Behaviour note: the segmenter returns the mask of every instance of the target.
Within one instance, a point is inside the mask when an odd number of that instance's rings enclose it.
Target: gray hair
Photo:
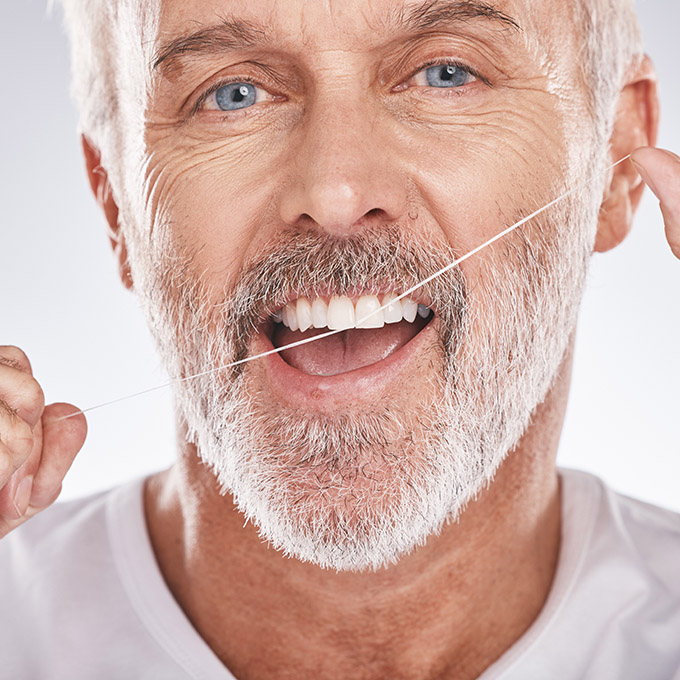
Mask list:
[[[578,0],[574,8],[576,22],[583,26],[583,38],[580,65],[581,77],[590,95],[589,102],[590,113],[599,143],[607,144],[613,132],[614,121],[621,90],[631,72],[638,66],[644,55],[641,30],[635,7],[635,0]]]
[[[130,139],[131,135],[124,134],[123,122],[143,128],[144,101],[150,78],[149,71],[160,3],[136,0],[49,0],[50,5],[59,4],[63,11],[64,24],[70,40],[72,73],[71,91],[79,113],[79,129],[102,154],[102,162],[114,184],[112,172],[116,175],[120,170],[118,162],[129,146],[142,144],[143,135],[137,140]],[[127,73],[144,73],[144,80],[127,78]]]

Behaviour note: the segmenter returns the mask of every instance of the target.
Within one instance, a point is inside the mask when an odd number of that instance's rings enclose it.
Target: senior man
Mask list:
[[[635,13],[628,0],[426,0],[159,0],[64,0],[88,174],[107,220],[123,283],[137,294],[170,374],[189,378],[175,385],[179,456],[173,468],[92,498],[60,504],[15,530],[53,501],[68,466],[85,438],[85,419],[70,404],[45,405],[27,359],[17,348],[2,347],[2,476],[0,541],[0,676],[10,678],[196,678],[623,679],[666,680],[680,674],[680,519],[674,514],[613,493],[588,474],[556,470],[555,457],[566,404],[577,314],[590,254],[614,248],[626,235],[646,181],[660,197],[672,249],[680,256],[680,159],[653,147],[658,122],[654,70],[641,51]],[[394,298],[574,186],[580,188],[515,231],[395,302]],[[225,366],[329,331],[338,333],[245,363]],[[611,164],[633,152],[633,163]]]

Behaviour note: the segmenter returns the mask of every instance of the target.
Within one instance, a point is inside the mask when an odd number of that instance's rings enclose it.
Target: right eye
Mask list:
[[[248,82],[232,82],[220,86],[213,92],[205,98],[203,109],[204,108],[208,110],[229,111],[234,111],[251,107],[267,95],[263,90]]]

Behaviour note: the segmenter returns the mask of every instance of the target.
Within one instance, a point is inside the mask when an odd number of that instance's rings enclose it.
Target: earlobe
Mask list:
[[[611,141],[611,163],[615,162],[630,154],[638,148],[655,144],[658,127],[659,109],[656,74],[651,61],[646,55],[631,75],[622,91]],[[606,190],[600,212],[597,235],[594,250],[598,252],[604,252],[620,244],[630,231],[634,215],[644,191],[644,184],[630,161],[626,161],[616,167]]]
[[[101,157],[99,152],[84,135],[81,137],[87,172],[91,188],[97,202],[103,211],[108,225],[108,233],[112,248],[117,258],[121,280],[124,286],[130,290],[134,286],[128,261],[127,250],[124,236],[120,228],[118,207],[114,199],[106,170],[101,165]]]
[[[631,230],[634,212],[631,197],[630,183],[627,177],[619,174],[613,177],[607,194],[600,210],[599,221],[594,250],[601,253],[608,251],[620,244]]]

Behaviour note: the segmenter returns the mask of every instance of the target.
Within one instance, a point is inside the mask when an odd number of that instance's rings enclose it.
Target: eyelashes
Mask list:
[[[456,81],[456,75],[465,74],[472,78],[461,85],[461,86],[477,80],[491,88],[491,81],[479,71],[456,59],[437,59],[422,64],[417,70],[413,72],[409,80],[416,78],[417,76],[433,69],[446,69],[452,81]],[[431,87],[435,87],[431,83],[428,77],[428,83]],[[436,88],[434,89],[448,89],[444,87]]]
[[[200,94],[191,108],[189,117],[193,117],[201,113],[217,113],[227,120],[235,116],[249,115],[253,109],[264,103],[278,100],[283,102],[287,97],[270,91],[267,86],[250,76],[224,78],[215,82]],[[477,81],[491,87],[491,82],[479,71],[455,59],[443,58],[422,63],[407,78],[391,89],[395,93],[422,87],[432,90],[442,90],[449,93],[453,90],[461,90]]]
[[[225,88],[231,85],[244,84],[260,90],[266,91],[255,81],[247,76],[243,78],[225,78],[214,83],[198,97],[191,110],[191,115],[195,115],[199,111],[205,108],[206,104],[212,96],[216,94],[221,88]]]

